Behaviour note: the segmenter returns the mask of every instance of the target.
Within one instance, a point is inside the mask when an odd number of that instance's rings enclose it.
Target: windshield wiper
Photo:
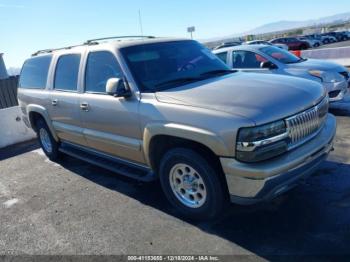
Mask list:
[[[238,71],[236,70],[225,69],[222,69],[218,70],[214,70],[202,73],[202,74],[199,75],[203,76],[218,75],[225,74],[234,73]]]
[[[202,78],[198,77],[182,77],[184,78],[179,78],[173,79],[163,82],[159,83],[154,86],[158,88],[173,84],[183,84],[198,81],[203,80]]]

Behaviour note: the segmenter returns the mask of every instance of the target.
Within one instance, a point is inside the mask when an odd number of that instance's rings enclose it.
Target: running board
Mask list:
[[[60,152],[89,163],[111,171],[122,175],[131,178],[141,181],[147,182],[155,180],[156,176],[151,169],[145,167],[130,163],[126,161],[117,159],[94,151],[70,144],[66,143],[62,143],[59,149]]]

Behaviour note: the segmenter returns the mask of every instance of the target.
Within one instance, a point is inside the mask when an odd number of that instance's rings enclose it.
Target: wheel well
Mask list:
[[[204,145],[198,142],[187,139],[166,135],[157,135],[151,139],[149,147],[149,157],[151,166],[155,173],[158,174],[160,163],[162,158],[167,151],[176,147],[191,149],[198,153],[207,160],[210,165],[216,170],[223,184],[224,188],[228,195],[228,191],[227,182],[219,158],[211,149]]]
[[[198,153],[208,161],[215,168],[223,173],[219,158],[211,149],[204,145],[200,143],[187,139],[166,135],[157,135],[151,139],[149,147],[149,157],[151,166],[153,170],[157,173],[160,165],[161,160],[165,153],[169,150],[178,147],[191,149]]]
[[[37,122],[40,118],[41,119],[45,121],[44,117],[39,113],[35,112],[31,112],[30,111],[29,116],[30,123],[32,127],[36,132],[37,130]]]

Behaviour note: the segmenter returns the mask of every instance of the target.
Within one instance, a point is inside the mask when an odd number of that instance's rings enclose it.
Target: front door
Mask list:
[[[237,51],[232,51],[231,56],[231,67],[236,70],[244,71],[245,72],[266,73],[274,73],[275,70],[273,70],[266,68],[261,68],[261,63],[264,62],[268,61],[266,58],[254,52],[250,51],[244,51],[241,50]]]
[[[84,128],[83,132],[89,147],[103,153],[117,157],[142,163],[144,162],[141,144],[142,138],[139,122],[138,112],[139,100],[134,96],[127,98],[119,98],[106,94],[105,90],[106,86],[107,80],[111,78],[122,78],[123,76],[120,68],[114,54],[108,51],[95,51],[88,54],[85,72],[85,88],[84,93],[80,99],[81,111]]]

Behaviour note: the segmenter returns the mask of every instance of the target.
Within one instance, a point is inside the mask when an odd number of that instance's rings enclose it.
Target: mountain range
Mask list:
[[[286,20],[269,23],[258,27],[248,31],[234,34],[222,37],[213,38],[204,40],[205,41],[215,41],[221,39],[236,37],[245,35],[262,34],[267,33],[287,30],[306,27],[313,26],[321,26],[326,24],[339,23],[343,22],[350,21],[350,12],[346,12],[344,13],[338,14],[321,18],[308,20],[298,21],[290,21]]]

